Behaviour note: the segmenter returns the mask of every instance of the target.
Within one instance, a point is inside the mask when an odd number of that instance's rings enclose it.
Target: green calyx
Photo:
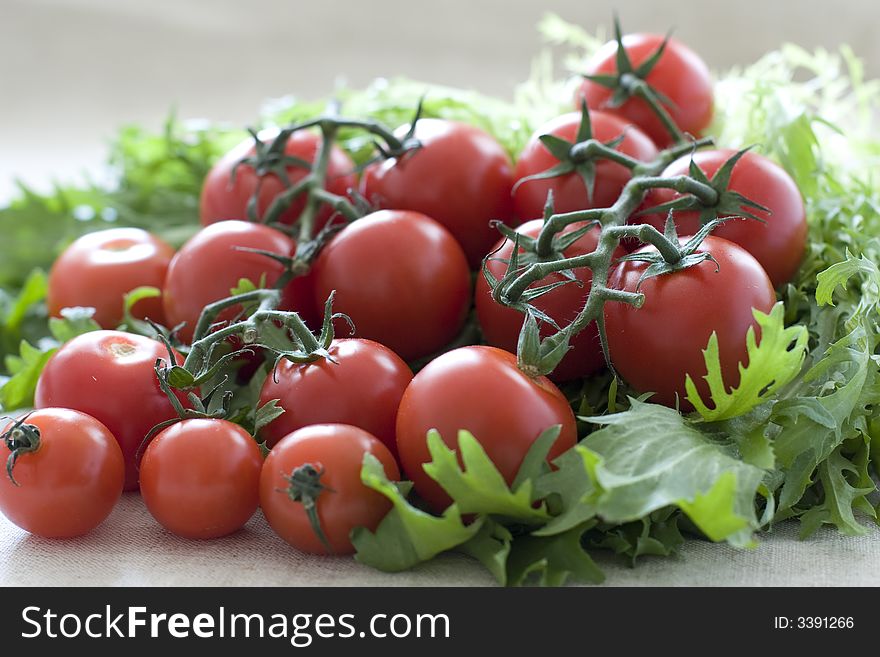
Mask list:
[[[726,160],[710,180],[692,159],[689,168],[689,177],[698,184],[712,189],[715,193],[714,198],[708,200],[705,195],[699,195],[691,193],[663,204],[639,211],[635,216],[676,211],[698,211],[701,225],[706,225],[719,218],[740,217],[766,223],[764,219],[754,214],[753,210],[769,214],[769,209],[735,191],[728,189],[734,168],[739,161],[752,148],[751,146],[739,151]]]
[[[327,205],[347,223],[361,217],[365,212],[363,205],[326,190],[327,169],[340,129],[361,130],[370,135],[377,155],[368,162],[401,156],[421,146],[414,136],[416,124],[422,113],[422,102],[418,104],[410,129],[402,139],[397,138],[389,128],[374,120],[348,118],[340,115],[340,104],[334,101],[329,104],[323,115],[285,127],[270,143],[263,142],[254,130],[249,130],[255,142],[255,154],[242,159],[234,165],[230,174],[233,184],[240,166],[250,166],[257,175],[257,184],[247,204],[247,216],[250,221],[268,224],[288,232],[292,228],[279,223],[282,214],[299,198],[305,197],[305,206],[295,223],[298,228],[298,238],[301,243],[314,239],[315,214],[322,205]],[[310,162],[286,154],[287,143],[297,131],[320,130],[322,140],[314,161]],[[262,185],[267,176],[273,176],[282,183],[285,189],[274,198],[261,216],[258,207]],[[297,182],[292,182],[288,170],[291,166],[307,171]]]
[[[289,176],[288,168],[293,167],[311,171],[313,165],[305,160],[286,154],[286,146],[293,132],[289,129],[282,130],[268,143],[261,140],[256,131],[250,128],[248,130],[254,141],[254,155],[243,158],[234,164],[230,172],[230,184],[234,185],[240,167],[245,166],[252,168],[257,175],[257,183],[254,192],[248,201],[246,208],[247,216],[250,221],[269,223],[286,208],[273,211],[267,211],[264,217],[259,217],[258,203],[266,176],[274,176],[289,190],[295,187]],[[306,191],[305,185],[299,185],[295,193],[291,194],[287,200],[287,206],[298,196]]]
[[[645,280],[658,276],[684,270],[707,261],[714,262],[718,270],[718,263],[710,252],[696,252],[703,241],[720,223],[724,222],[727,218],[715,219],[706,224],[692,237],[683,245],[679,245],[679,240],[674,223],[673,212],[669,211],[665,227],[664,236],[667,243],[662,247],[657,245],[657,250],[652,252],[630,254],[619,259],[620,262],[646,262],[648,266],[640,277],[637,286],[637,291]]]
[[[17,420],[7,431],[0,436],[10,453],[7,459],[6,466],[7,475],[14,486],[21,486],[14,478],[13,471],[18,459],[21,455],[37,451],[41,443],[41,436],[39,428],[35,425],[25,423],[30,415],[25,415]]]
[[[373,144],[381,158],[386,159],[400,158],[411,152],[421,148],[422,144],[415,136],[418,121],[422,118],[424,102],[424,95],[418,101],[413,118],[410,122],[407,130],[402,139],[396,140],[386,140],[385,144],[381,143],[378,139],[373,139]],[[369,162],[375,161],[376,157]]]
[[[609,74],[584,75],[585,79],[613,91],[606,105],[611,108],[619,107],[632,98],[637,97],[643,99],[663,123],[675,142],[686,142],[686,136],[675,123],[666,109],[675,107],[672,101],[649,84],[646,79],[663,56],[670,37],[669,34],[653,53],[638,66],[634,66],[623,44],[623,34],[618,17],[615,14],[614,21],[615,39],[617,43],[616,62],[616,72]]]
[[[590,116],[586,103],[581,101],[581,120],[573,143],[550,133],[538,137],[544,146],[559,162],[547,170],[522,178],[516,182],[513,189],[514,193],[523,184],[536,180],[550,179],[575,173],[583,180],[587,193],[587,201],[591,204],[595,185],[597,161],[603,160],[614,161],[632,170],[641,163],[615,150],[625,138],[623,134],[608,142],[602,142],[593,138]]]
[[[311,362],[320,358],[332,359],[328,350],[334,338],[333,321],[339,319],[352,323],[348,316],[332,311],[333,294],[327,299],[322,328],[316,336],[296,312],[276,310],[280,300],[280,290],[253,289],[216,302],[206,307],[197,325],[192,344],[182,365],[177,364],[175,351],[170,339],[156,326],[156,338],[164,344],[168,353],[167,359],[158,359],[154,368],[159,387],[165,393],[177,416],[154,427],[144,439],[138,453],[142,452],[151,438],[163,429],[183,419],[224,419],[241,424],[255,434],[261,426],[285,410],[270,402],[262,407],[233,409],[232,405],[234,394],[229,384],[229,373],[241,357],[265,351],[274,357],[273,372],[282,358],[299,363]],[[245,316],[231,322],[217,322],[219,315],[229,307],[241,307]],[[243,344],[241,348],[229,351],[231,337]],[[186,405],[180,399],[185,395]]]
[[[287,488],[279,491],[284,493],[294,502],[302,504],[313,530],[318,538],[330,554],[335,552],[323,529],[318,515],[317,504],[319,497],[325,492],[335,492],[320,481],[325,472],[322,468],[308,462],[292,470],[291,475],[284,475],[284,479],[288,482]]]

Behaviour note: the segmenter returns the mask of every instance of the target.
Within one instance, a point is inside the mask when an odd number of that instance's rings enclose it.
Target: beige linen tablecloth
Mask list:
[[[242,531],[221,539],[202,541],[179,539],[162,528],[148,514],[138,494],[127,493],[105,523],[87,536],[70,540],[48,540],[28,535],[0,517],[0,585],[17,586],[75,585],[126,586],[484,586],[496,583],[477,563],[460,554],[444,555],[407,573],[385,574],[361,565],[347,557],[315,557],[298,552],[274,535],[259,512]],[[699,541],[688,541],[677,558],[645,558],[634,570],[612,554],[599,553],[595,556],[607,574],[607,586],[880,586],[880,534],[875,528],[865,537],[844,537],[829,529],[804,542],[797,540],[796,523],[782,525],[755,550],[741,550]]]

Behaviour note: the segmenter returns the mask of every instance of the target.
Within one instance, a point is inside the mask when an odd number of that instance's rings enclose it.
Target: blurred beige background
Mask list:
[[[10,194],[13,175],[38,185],[54,175],[67,181],[102,162],[106,140],[119,123],[137,121],[157,125],[174,103],[183,117],[204,117],[244,124],[254,117],[262,99],[293,93],[306,98],[329,93],[338,77],[358,86],[377,76],[405,75],[428,81],[475,88],[502,96],[528,74],[530,61],[541,45],[534,24],[548,10],[593,30],[600,25],[610,26],[611,13],[616,8],[628,30],[664,31],[671,26],[717,70],[749,62],[784,41],[832,48],[846,41],[861,55],[871,75],[880,76],[880,2],[865,0],[739,0],[731,2],[608,0],[556,0],[544,2],[513,0],[449,0],[445,2],[374,0],[370,2],[265,0],[0,0],[0,200]]]

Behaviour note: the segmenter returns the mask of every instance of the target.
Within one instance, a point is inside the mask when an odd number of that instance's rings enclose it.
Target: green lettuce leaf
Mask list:
[[[437,430],[432,430],[426,435],[431,461],[424,465],[425,472],[441,486],[452,499],[460,512],[467,514],[476,513],[501,516],[523,522],[545,522],[549,517],[543,505],[533,507],[532,481],[528,478],[512,492],[473,434],[463,430],[458,433],[458,454],[464,466],[460,466],[456,453],[445,444]],[[556,428],[552,433],[547,433],[551,445],[560,431]]]
[[[878,401],[878,392],[875,387],[878,376],[876,363],[872,360],[873,344],[877,338],[870,338],[862,324],[832,346],[825,357],[816,364],[805,377],[804,387],[817,389],[825,394],[813,396],[802,395],[798,397],[799,412],[793,414],[787,404],[779,404],[770,419],[780,429],[774,438],[774,449],[778,463],[786,476],[780,490],[776,519],[780,520],[799,513],[800,503],[808,488],[813,485],[816,469],[847,439],[859,435],[854,421],[867,405]]]
[[[679,528],[680,512],[671,507],[666,507],[634,522],[617,525],[602,523],[588,535],[588,544],[592,547],[611,550],[617,554],[627,557],[631,565],[635,565],[641,556],[669,556],[675,553],[685,541]]]
[[[880,302],[880,268],[876,262],[869,259],[863,255],[857,258],[847,251],[845,260],[832,265],[817,276],[818,285],[816,291],[816,300],[819,305],[834,305],[833,298],[835,288],[839,286],[846,288],[851,278],[856,277],[860,279],[859,290],[861,297],[852,313],[859,315],[875,312]]]
[[[739,385],[729,392],[722,375],[717,335],[714,331],[703,354],[707,368],[705,379],[708,384],[713,405],[710,409],[702,399],[691,376],[686,376],[686,397],[703,419],[709,421],[720,421],[744,414],[772,397],[776,391],[788,384],[799,374],[805,358],[808,336],[807,327],[798,325],[786,328],[784,324],[784,305],[780,302],[775,305],[769,315],[754,309],[753,314],[760,328],[761,342],[757,343],[754,327],[749,327],[746,337],[748,365],[739,364]]]
[[[757,527],[755,496],[764,475],[762,470],[738,460],[729,449],[710,440],[675,411],[658,405],[631,400],[631,409],[622,413],[587,419],[605,426],[584,439],[576,449],[593,451],[601,460],[595,467],[595,476],[601,491],[596,502],[598,515],[606,522],[623,523],[638,520],[661,508],[672,505],[681,508],[698,528],[713,540],[725,540],[737,546],[752,545],[751,530]]]
[[[393,507],[373,533],[362,526],[353,530],[351,539],[356,551],[355,560],[381,570],[392,572],[404,570],[469,541],[480,529],[484,519],[478,519],[466,526],[456,505],[450,505],[440,518],[420,510],[408,503],[398,487],[388,479],[380,462],[368,452],[364,458],[361,479],[365,486],[380,493],[390,500]]]
[[[99,325],[92,319],[93,308],[71,308],[64,309],[62,318],[51,318],[49,322],[51,337],[41,341],[37,347],[24,340],[20,343],[18,355],[8,354],[5,359],[5,368],[11,374],[0,386],[0,408],[6,412],[32,406],[37,383],[45,365],[63,343],[72,338],[84,333],[100,329]]]
[[[529,578],[536,578],[539,584],[545,586],[562,586],[570,577],[582,582],[599,584],[604,581],[605,576],[593,560],[584,546],[582,540],[586,532],[595,525],[595,520],[577,526],[562,533],[551,536],[523,536],[514,542],[508,559],[507,576],[508,583],[515,586],[526,583]]]

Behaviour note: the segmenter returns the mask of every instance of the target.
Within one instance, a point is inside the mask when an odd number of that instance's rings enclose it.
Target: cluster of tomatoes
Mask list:
[[[186,538],[212,538],[238,530],[260,506],[274,530],[295,547],[319,553],[352,551],[349,533],[359,525],[373,530],[390,508],[390,501],[360,483],[364,454],[377,457],[393,481],[405,474],[429,508],[441,512],[451,499],[421,466],[430,460],[425,435],[433,428],[454,448],[459,429],[471,431],[506,480],[511,483],[533,441],[550,426],[562,427],[548,460],[574,446],[578,435],[571,405],[556,384],[590,376],[606,366],[596,321],[572,339],[569,351],[549,377],[531,375],[518,366],[516,352],[524,315],[494,297],[490,280],[503,278],[516,246],[492,224],[500,221],[527,237],[538,237],[549,193],[559,214],[612,206],[637,170],[619,161],[596,159],[588,181],[575,169],[541,177],[561,161],[547,144],[577,141],[583,113],[574,111],[539,128],[514,165],[492,136],[475,127],[441,119],[419,119],[408,133],[419,147],[372,162],[359,176],[349,156],[334,144],[327,152],[318,133],[306,130],[292,132],[286,142],[284,176],[243,164],[254,154],[254,141],[244,143],[217,163],[205,181],[200,207],[203,228],[176,252],[153,235],[137,229],[112,229],[80,237],[59,258],[51,271],[48,307],[53,316],[72,306],[90,306],[103,330],[86,333],[63,345],[42,371],[36,390],[35,411],[6,426],[9,477],[0,478],[0,510],[26,530],[46,536],[73,536],[92,529],[108,515],[123,489],[140,491],[149,512],[167,529]],[[781,168],[751,151],[738,158],[725,187],[751,200],[757,220],[726,221],[698,248],[715,258],[662,276],[643,278],[648,262],[622,260],[610,272],[608,288],[645,294],[642,307],[608,301],[602,318],[614,368],[632,388],[670,406],[681,402],[686,373],[702,384],[702,351],[713,331],[717,334],[726,381],[735,384],[754,307],[767,313],[776,300],[774,289],[795,275],[805,248],[806,224],[800,192]],[[242,384],[260,386],[260,404],[275,402],[285,411],[254,435],[225,418],[189,416],[155,433],[152,429],[179,416],[157,377],[156,363],[185,362],[162,341],[118,330],[125,292],[144,285],[160,289],[162,295],[136,302],[133,314],[172,328],[184,354],[205,307],[228,296],[244,280],[281,291],[279,311],[293,311],[317,331],[325,301],[335,292],[334,310],[351,318],[356,336],[334,339],[326,351],[310,359],[280,359],[275,367],[242,369],[263,379]],[[684,134],[699,135],[712,119],[712,89],[706,65],[680,42],[633,34],[600,50],[577,97],[588,105],[592,137],[633,161],[652,162],[675,140],[668,119]],[[292,277],[287,259],[298,253],[294,231],[307,199],[295,198],[272,225],[244,220],[252,214],[262,215],[280,195],[308,174],[323,152],[324,190],[341,198],[357,194],[378,209],[342,227],[323,243],[306,271]],[[593,276],[589,267],[551,274],[534,285],[548,288],[530,303],[544,315],[543,336],[572,321],[585,304]],[[703,150],[671,162],[661,177],[688,175],[696,167],[710,180],[734,154],[725,150]],[[666,121],[644,97],[620,95],[610,84],[642,79],[664,104]],[[594,252],[602,231],[598,225],[567,242],[558,259]],[[643,210],[683,198],[687,193],[661,186],[646,193]],[[691,209],[673,215],[679,235],[694,235],[701,223],[700,211]],[[466,327],[473,307],[482,338],[451,349]],[[315,233],[338,218],[328,201],[315,212]],[[666,214],[636,213],[629,221],[664,228]],[[617,258],[632,248],[647,253],[657,248],[623,242]],[[636,72],[619,72],[621,46]],[[234,323],[241,308],[228,308],[216,319]],[[187,394],[176,391],[178,406],[191,407]],[[575,222],[561,232],[562,237],[581,227]],[[408,362],[423,365],[415,377]]]

